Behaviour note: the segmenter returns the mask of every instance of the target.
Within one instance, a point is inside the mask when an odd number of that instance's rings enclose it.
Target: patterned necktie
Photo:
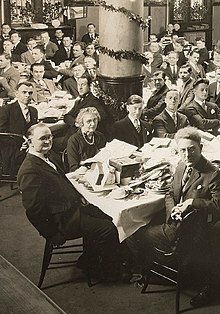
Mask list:
[[[24,109],[24,116],[27,123],[31,122],[30,121],[30,112],[28,107],[27,105]]]
[[[70,57],[70,48],[66,48],[67,56],[69,59]]]
[[[138,133],[140,133],[141,129],[140,125],[139,124],[138,119],[135,119],[134,121],[134,125]]]
[[[173,113],[172,116],[172,118],[174,122],[175,126],[177,126],[177,118],[176,113]]]
[[[192,172],[192,167],[186,167],[185,171],[182,178],[182,188],[184,188],[190,177]]]

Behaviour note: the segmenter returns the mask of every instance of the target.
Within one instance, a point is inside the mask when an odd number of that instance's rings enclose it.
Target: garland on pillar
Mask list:
[[[103,7],[106,10],[113,12],[121,13],[125,15],[129,20],[134,22],[144,31],[145,29],[149,27],[149,23],[152,18],[149,16],[145,19],[140,16],[129,10],[124,7],[117,7],[117,8],[112,5],[106,3],[106,1],[100,0],[89,0],[89,2],[91,2],[94,4],[98,4],[98,5]]]
[[[145,55],[134,50],[123,50],[123,49],[116,51],[103,46],[98,46],[97,49],[100,53],[105,54],[111,57],[111,58],[115,58],[117,60],[121,61],[121,59],[123,59],[137,61],[141,62],[142,64],[146,64],[146,59]]]

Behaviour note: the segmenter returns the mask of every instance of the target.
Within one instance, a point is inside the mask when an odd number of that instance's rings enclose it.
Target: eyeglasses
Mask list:
[[[53,139],[53,135],[49,135],[47,136],[43,136],[38,139],[41,141],[52,140]]]

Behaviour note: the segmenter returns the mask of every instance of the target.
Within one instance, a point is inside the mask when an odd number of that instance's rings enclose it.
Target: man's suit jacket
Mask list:
[[[157,71],[159,69],[155,67],[152,67],[151,65],[150,72],[144,65],[142,68],[142,75],[144,75],[145,76],[143,84],[144,87],[147,87],[149,82],[151,81],[153,73]]]
[[[51,79],[48,79],[44,78],[43,80],[47,87],[49,91],[50,95],[52,95],[57,89],[54,83]],[[29,80],[29,82],[31,82],[33,86],[33,90],[32,99],[36,102],[46,101],[44,100],[40,100],[40,98],[38,94],[36,86],[36,82],[35,82],[32,77],[32,79]]]
[[[25,52],[26,50],[27,52],[27,46],[23,43],[21,42],[20,41],[12,51],[13,53],[18,55],[21,56],[21,54]]]
[[[31,53],[28,49],[27,51],[21,54],[21,62],[25,63],[29,65],[33,64],[35,62]]]
[[[186,116],[182,114],[177,112],[176,114],[177,120],[177,125],[175,125],[174,121],[167,111],[165,109],[163,112],[154,118],[153,123],[153,127],[155,131],[157,136],[162,138],[166,137],[170,138],[174,138],[175,133],[180,129],[185,127],[189,124],[188,120]]]
[[[216,221],[220,219],[220,171],[210,162],[202,156],[201,156],[200,160],[193,169],[189,179],[186,184],[184,188],[182,188],[182,181],[183,175],[185,171],[186,165],[182,162],[179,163],[177,167],[175,172],[174,177],[170,191],[166,196],[165,200],[166,206],[166,210],[167,222],[170,217],[171,211],[173,207],[179,203],[182,196],[182,201],[189,199],[193,199],[191,209],[204,212],[207,217],[208,212],[209,213],[213,214],[213,220]]]
[[[162,65],[163,61],[163,58],[161,53],[160,52],[156,52],[154,53],[153,54],[153,61],[151,65],[152,66],[158,68]]]
[[[190,78],[185,84],[184,88],[180,93],[180,104],[178,110],[178,111],[184,114],[185,114],[185,109],[187,106],[187,105],[191,103],[194,98],[194,90],[193,86],[195,81],[193,78]]]
[[[63,43],[63,37],[60,42],[60,39],[59,42],[57,38],[52,38],[51,41],[52,42],[56,44],[58,48],[59,49],[64,46]]]
[[[129,119],[127,115],[126,117],[114,123],[112,127],[112,139],[116,138],[117,139],[136,146],[140,148],[146,143],[150,141],[152,137],[152,125],[142,120],[140,120],[140,124],[141,130],[139,134],[130,119]]]
[[[88,33],[84,35],[83,36],[81,40],[82,42],[87,43],[85,44],[92,43],[93,42],[93,38],[92,40]],[[95,39],[99,36],[96,32],[95,34]]]
[[[53,159],[49,158],[57,167],[58,171],[53,168],[40,158],[31,154],[27,154],[26,158],[20,168],[18,175],[18,186],[22,193],[23,206],[25,207],[27,216],[30,221],[43,237],[50,238],[56,234],[60,235],[65,240],[72,239],[79,236],[80,219],[79,202],[79,195],[62,172],[58,165]]]
[[[174,51],[174,46],[172,42],[168,44],[167,44],[164,49],[164,55],[167,55],[170,51]]]
[[[160,90],[153,92],[152,96],[148,99],[147,106],[144,108],[143,113],[143,117],[146,119],[152,119],[159,114],[165,109],[165,106],[164,99],[167,92],[169,90],[166,84],[164,84]]]
[[[180,67],[176,66],[176,72],[174,75],[171,69],[171,67],[168,63],[166,70],[165,68],[164,71],[167,77],[168,77],[172,84],[176,84],[177,79],[178,79],[179,68]]]
[[[15,92],[20,79],[20,75],[19,71],[12,66],[10,66],[10,68],[5,71],[6,72],[0,71],[0,75],[4,77],[6,80],[7,81],[2,81],[2,84],[0,86],[4,86],[3,87],[5,91],[5,96],[4,93],[1,93],[1,97],[8,97],[6,96],[13,98],[15,97]],[[0,84],[1,82],[0,80]]]
[[[198,64],[197,67],[198,67],[198,71],[197,72],[193,66],[191,66],[192,68],[192,72],[191,76],[194,80],[195,78],[195,81],[200,78],[205,78],[206,76],[205,71],[202,65],[200,64]]]
[[[18,101],[16,101],[12,103],[9,103],[1,107],[0,108],[0,132],[13,133],[24,135],[25,135],[27,131],[30,126],[37,123],[38,116],[37,109],[31,106],[29,106],[30,114],[30,121],[31,122],[27,123],[24,117],[19,104]]]
[[[52,59],[52,58],[58,49],[57,45],[51,41],[49,41],[46,46],[45,51],[46,60],[47,59]]]
[[[190,123],[190,125],[194,126],[204,131],[212,130],[213,134],[216,135],[218,134],[217,130],[220,126],[220,109],[216,104],[209,102],[205,102],[205,103],[207,107],[207,111],[194,100],[186,107],[186,114]]]
[[[63,91],[64,90],[65,90],[75,98],[78,96],[79,96],[78,90],[77,83],[74,77],[70,77],[66,79],[65,79],[62,84]]]
[[[220,93],[216,94],[217,90],[217,82],[214,82],[210,84],[208,88],[208,97],[209,101],[214,103],[218,105],[219,109],[220,107]]]
[[[70,53],[69,57],[68,57],[66,49],[62,46],[56,51],[56,52],[52,59],[55,63],[57,65],[58,65],[63,62],[67,60],[72,60],[74,56],[73,55],[73,47],[70,47]]]

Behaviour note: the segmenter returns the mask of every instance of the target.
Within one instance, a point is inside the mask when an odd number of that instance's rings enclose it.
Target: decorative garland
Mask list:
[[[146,19],[145,19],[140,16],[129,10],[124,7],[117,7],[117,8],[112,5],[107,4],[106,1],[100,0],[88,0],[94,4],[97,4],[101,6],[106,10],[113,12],[116,12],[124,14],[129,20],[135,22],[143,31],[147,28],[149,27],[149,23],[152,18],[150,16]]]
[[[142,54],[134,50],[130,51],[130,50],[122,50],[115,51],[106,47],[102,46],[98,46],[97,49],[100,53],[105,54],[106,54],[112,58],[114,58],[117,60],[121,61],[121,59],[132,60],[141,62],[142,64],[146,64],[146,57]]]

